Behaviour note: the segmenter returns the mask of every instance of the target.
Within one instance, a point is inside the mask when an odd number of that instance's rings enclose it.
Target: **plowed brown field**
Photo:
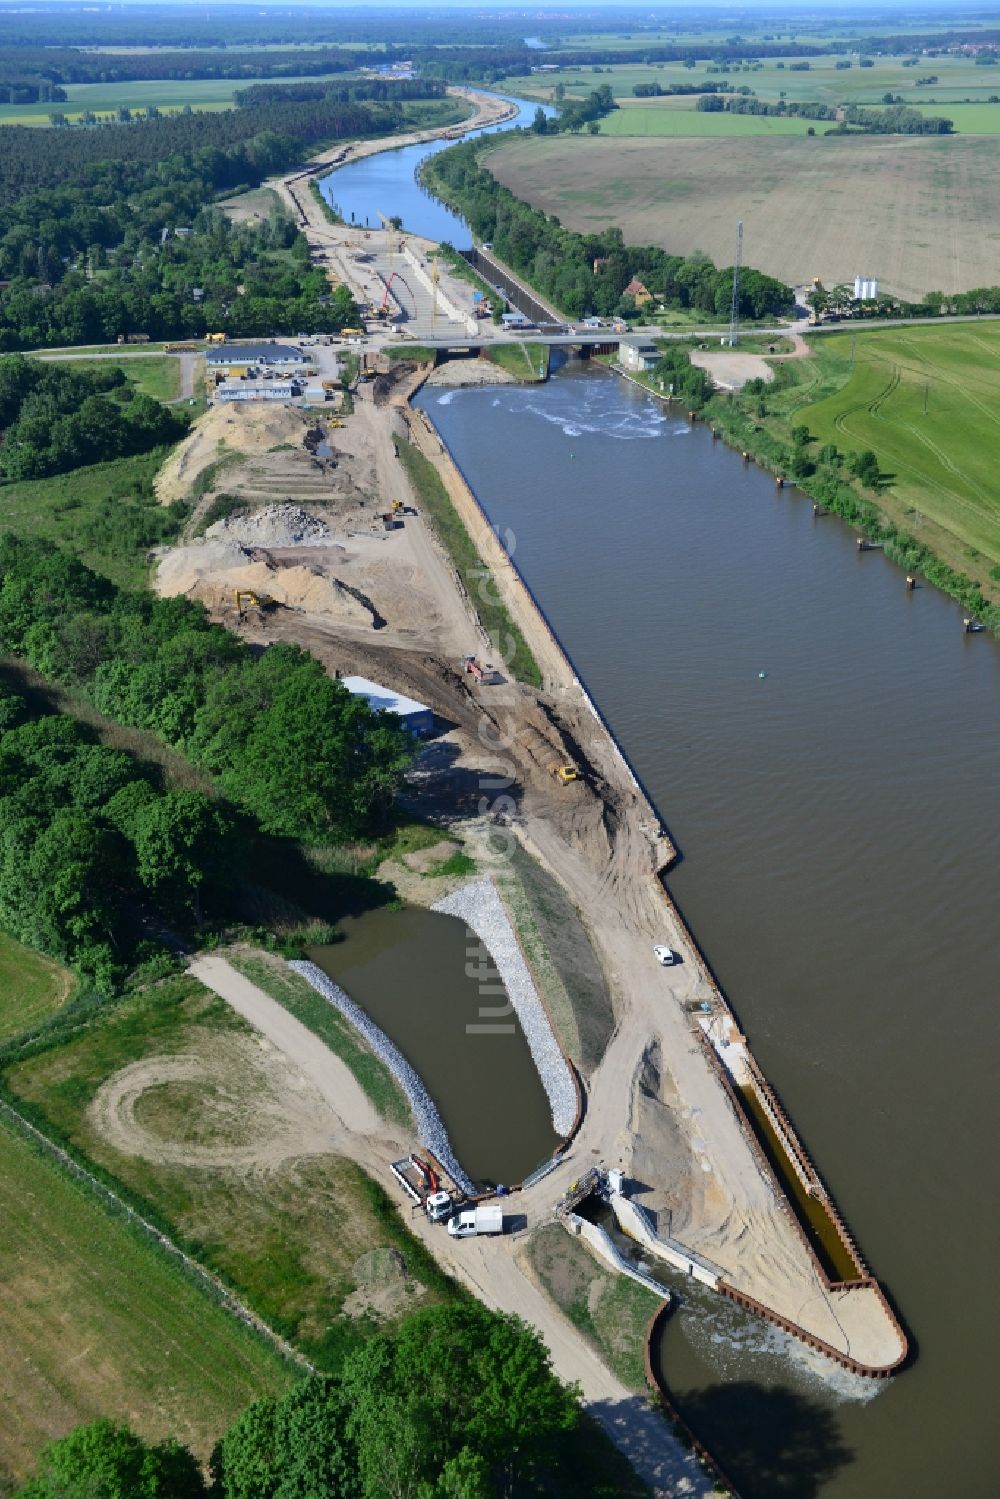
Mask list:
[[[575,229],[589,233],[617,224],[630,244],[653,243],[680,255],[702,249],[719,265],[731,265],[737,220],[744,221],[744,262],[796,286],[818,275],[826,285],[852,281],[857,273],[878,277],[885,290],[916,300],[931,289],[950,293],[1000,282],[1000,176],[995,171],[996,137],[815,137],[732,139],[633,139],[562,136],[513,140],[488,154],[484,163],[517,195]]]

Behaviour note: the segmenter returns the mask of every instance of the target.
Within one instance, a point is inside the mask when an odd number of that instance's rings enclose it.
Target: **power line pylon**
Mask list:
[[[739,334],[739,289],[743,242],[743,222],[739,221],[737,227],[736,250],[734,263],[730,323],[728,341],[729,347],[734,347],[738,344]]]

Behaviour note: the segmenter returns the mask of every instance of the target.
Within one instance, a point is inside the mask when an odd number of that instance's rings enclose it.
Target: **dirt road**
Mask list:
[[[372,1139],[378,1137],[384,1127],[383,1121],[347,1066],[289,1012],[217,954],[201,954],[190,963],[190,971],[200,982],[217,994],[290,1060],[324,1102],[341,1126],[340,1145],[346,1155],[352,1152],[359,1138]]]
[[[216,954],[203,954],[190,963],[191,974],[229,1003],[290,1065],[281,1079],[282,1106],[272,1127],[257,1125],[258,1138],[236,1147],[193,1147],[187,1142],[173,1146],[139,1127],[134,1106],[144,1092],[167,1081],[198,1079],[205,1074],[206,1061],[195,1057],[175,1056],[146,1059],[115,1074],[94,1100],[95,1121],[103,1136],[128,1152],[179,1164],[224,1167],[245,1172],[296,1155],[334,1151],[359,1161],[380,1182],[388,1179],[388,1162],[403,1153],[403,1146],[392,1138],[345,1064],[280,1005]],[[409,1226],[447,1269],[490,1307],[519,1315],[539,1330],[551,1352],[555,1370],[562,1380],[579,1384],[585,1406],[658,1496],[690,1495],[694,1499],[712,1494],[712,1482],[649,1404],[619,1382],[521,1267],[517,1239],[455,1241],[421,1214],[412,1214]],[[300,1107],[289,1108],[297,1093]]]

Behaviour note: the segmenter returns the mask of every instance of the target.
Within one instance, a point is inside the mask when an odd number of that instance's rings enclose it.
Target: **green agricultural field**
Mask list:
[[[20,104],[0,104],[0,124],[27,124],[48,125],[50,112],[62,112],[72,121],[88,110],[99,116],[112,115],[121,107],[140,112],[151,104],[165,112],[181,110],[186,104],[197,110],[217,110],[231,108],[234,92],[258,80],[231,80],[219,79],[185,80],[172,79],[127,81],[113,83],[65,85],[66,99],[64,103]],[[278,82],[285,84],[315,80],[284,78]]]
[[[283,1392],[293,1377],[284,1363],[154,1249],[27,1144],[20,1134],[0,1121],[0,1406],[0,1492],[5,1494],[29,1475],[42,1445],[80,1423],[105,1415],[128,1421],[149,1440],[175,1435],[205,1461],[215,1440],[241,1409],[262,1394]]]
[[[589,67],[568,68],[555,75],[532,74],[503,81],[510,91],[548,100],[560,82],[570,96],[581,97],[600,85],[609,84],[623,104],[633,99],[635,84],[658,83],[662,86],[728,82],[735,88],[747,86],[762,100],[775,103],[783,93],[787,99],[830,104],[880,104],[886,91],[923,102],[953,100],[985,101],[990,93],[1000,93],[1000,69],[976,67],[971,59],[954,57],[929,58],[912,68],[903,68],[901,58],[875,58],[873,67],[861,69],[855,52],[850,69],[837,69],[837,61],[849,60],[832,53],[809,59],[809,70],[791,71],[796,58],[768,59],[759,63],[731,63],[726,73],[702,60],[691,70],[678,63],[624,64],[606,68],[596,76]],[[937,75],[938,84],[917,86],[917,79]],[[932,113],[951,113],[936,106]]]
[[[60,965],[42,954],[23,946],[4,932],[0,932],[0,1039],[6,1039],[36,1024],[61,1007],[71,996],[76,982],[72,974]]]
[[[1000,323],[988,322],[968,326],[919,327],[814,337],[816,384],[807,403],[795,408],[794,420],[806,424],[819,443],[834,443],[842,451],[873,449],[890,480],[893,517],[922,540],[921,525],[935,526],[952,537],[951,555],[945,559],[986,583],[988,569],[1000,562],[1000,491],[996,479],[1000,456]]]
[[[986,135],[1000,133],[1000,103],[992,104],[984,102],[968,104],[925,104],[914,106],[926,115],[944,115],[953,121],[956,132],[963,134]]]
[[[783,118],[702,111],[690,106],[684,109],[647,107],[637,103],[634,107],[624,106],[600,121],[600,134],[618,137],[730,137],[807,135],[811,126],[817,131],[817,122],[796,118]]]

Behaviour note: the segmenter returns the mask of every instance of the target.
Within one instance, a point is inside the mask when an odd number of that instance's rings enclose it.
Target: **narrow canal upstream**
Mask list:
[[[416,173],[422,161],[455,143],[444,139],[433,142],[377,153],[341,167],[319,183],[323,195],[345,222],[381,229],[381,214],[400,216],[405,230],[439,241],[448,241],[458,250],[472,246],[472,235],[464,219],[433,197],[417,180]],[[530,124],[539,106],[534,102],[490,94],[488,90],[477,90],[492,97],[502,97],[517,107],[516,115],[499,125],[468,132],[465,140]],[[544,113],[550,117],[554,112],[551,106],[544,106]]]
[[[994,1418],[994,1172],[998,948],[995,833],[1000,820],[1000,652],[992,637],[963,635],[959,608],[928,586],[907,595],[901,574],[879,554],[858,555],[849,529],[774,483],[696,427],[604,370],[569,364],[546,387],[424,392],[420,398],[494,522],[516,535],[515,559],[651,792],[683,856],[669,883],[867,1257],[896,1300],[919,1356],[888,1388],[858,1387],[831,1370],[817,1375],[766,1327],[711,1304],[683,1310],[669,1322],[659,1355],[676,1402],[746,1495],[867,1499],[880,1494],[984,1496],[996,1492],[997,1460],[988,1434]]]

